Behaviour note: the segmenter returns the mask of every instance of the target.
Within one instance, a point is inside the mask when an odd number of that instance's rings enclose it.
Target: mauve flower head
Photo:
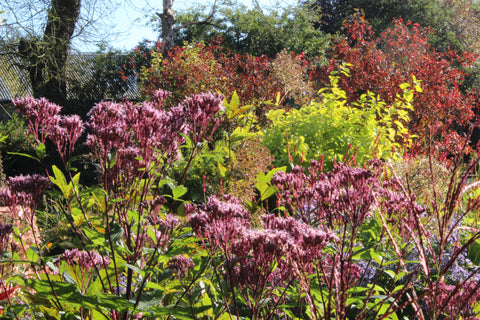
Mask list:
[[[191,132],[191,125],[186,117],[185,108],[181,104],[170,108],[167,113],[169,118],[168,124],[171,131],[174,132],[181,133],[187,135]],[[184,142],[183,138],[181,138],[180,143]]]
[[[235,263],[233,270],[232,279],[233,283],[244,286],[261,287],[268,281],[274,279],[278,282],[287,281],[294,275],[290,264],[291,260],[290,256],[296,252],[296,242],[288,232],[281,230],[266,230],[244,229],[242,233],[230,244],[228,255],[231,261]],[[273,271],[271,267],[277,263],[277,268]]]
[[[60,119],[59,114],[61,107],[51,102],[44,98],[37,99],[30,97],[26,97],[18,99],[14,99],[13,103],[21,115],[25,116],[28,129],[28,133],[33,135],[38,142],[45,143],[45,140],[50,128],[57,126]]]
[[[49,129],[49,137],[55,144],[63,160],[67,161],[70,157],[73,151],[75,144],[83,133],[84,126],[82,121],[78,115],[70,115],[61,117],[58,124],[54,126]]]
[[[35,208],[40,200],[43,193],[51,184],[48,179],[38,174],[32,175],[22,175],[8,178],[7,187],[2,188],[0,191],[0,200],[6,205],[10,207],[18,205],[24,205],[30,208]]]
[[[193,214],[189,217],[189,221],[190,225],[195,232],[196,232],[198,236],[202,235],[204,232],[205,227],[211,222],[211,220],[206,212],[199,212]]]
[[[166,200],[163,196],[158,196],[153,199],[144,201],[140,204],[140,206],[148,210],[148,212],[150,216],[150,220],[152,223],[158,219],[159,217],[158,215],[163,205],[165,204]]]
[[[197,206],[191,203],[184,202],[184,211],[186,216],[188,217],[195,213],[197,210]]]
[[[101,174],[108,174],[107,180],[119,184],[127,184],[135,179],[144,177],[154,165],[158,165],[162,163],[169,164],[179,158],[179,146],[185,141],[181,134],[188,133],[187,119],[182,108],[173,108],[166,110],[159,105],[160,101],[156,99],[139,104],[135,104],[131,102],[126,102],[118,104],[110,102],[102,102],[96,105],[88,114],[91,120],[89,125],[90,133],[87,137],[87,144],[93,152],[100,164]],[[113,166],[108,166],[111,157],[115,156],[115,162]],[[166,97],[166,93],[159,93],[158,99]]]
[[[168,116],[164,110],[157,109],[152,102],[145,102],[140,105],[131,104],[126,106],[125,115],[127,126],[135,136],[135,141],[142,150],[153,150],[156,148],[161,148],[163,144],[170,140],[170,133],[168,129]],[[166,135],[169,136],[167,139]]]
[[[191,126],[191,137],[192,141],[195,145],[204,139],[208,139],[216,130],[221,123],[222,119],[216,116],[220,110],[224,110],[223,104],[223,97],[217,93],[200,93],[192,96],[186,99],[181,103],[187,119]]]
[[[173,257],[172,257],[168,263],[168,268],[172,270],[176,274],[178,278],[182,278],[186,276],[189,270],[192,270],[195,266],[193,260],[189,258],[184,255],[177,255]]]
[[[102,156],[105,155],[113,149],[117,150],[123,147],[130,141],[130,131],[125,120],[124,105],[120,103],[109,102],[101,102],[95,105],[88,113],[90,120],[88,126],[92,133],[88,135],[86,144],[92,150],[99,149]]]
[[[358,227],[371,213],[376,200],[376,195],[382,187],[379,178],[371,171],[360,168],[353,168],[340,163],[336,164],[333,171],[326,173],[322,173],[319,162],[313,162],[307,174],[303,168],[299,166],[294,167],[290,173],[280,172],[274,175],[271,182],[278,190],[279,203],[304,222],[314,225],[319,225],[323,222],[327,222],[330,226],[347,223],[354,227]]]
[[[73,249],[67,249],[61,256],[61,260],[65,261],[72,266],[77,265],[84,269],[89,270],[96,266],[102,268],[110,264],[110,258],[107,256],[103,256],[95,251],[85,251],[75,248]]]
[[[229,194],[222,197],[224,198],[221,200],[214,196],[209,197],[206,204],[205,211],[214,219],[218,219],[227,220],[233,218],[250,219],[250,213],[237,198]]]
[[[379,207],[386,215],[389,223],[397,227],[400,235],[407,240],[410,236],[410,230],[416,230],[416,219],[426,212],[426,209],[414,201],[408,194],[387,188],[382,188],[379,193],[381,200],[379,203]]]
[[[209,197],[206,204],[198,207],[196,211],[190,204],[186,207],[188,211],[192,213],[189,218],[190,225],[192,226],[193,230],[202,235],[205,226],[212,225],[216,223],[217,227],[221,224],[238,224],[238,226],[249,226],[250,218],[250,214],[238,199],[229,194],[224,196],[222,200],[214,196]]]
[[[223,197],[223,201],[214,196],[208,198],[207,203],[199,207],[197,212],[190,215],[189,220],[190,225],[197,236],[208,239],[211,246],[225,249],[230,244],[241,236],[251,225],[250,218],[250,213],[243,206],[239,200],[229,195]]]
[[[323,248],[332,241],[338,240],[338,237],[332,232],[313,227],[292,217],[282,218],[271,214],[263,216],[263,225],[265,230],[278,230],[286,232],[291,238],[296,245],[295,255],[290,256],[294,259],[304,264],[310,263],[324,255]]]
[[[18,204],[19,206],[19,200],[15,193],[12,193],[11,189],[7,187],[4,187],[0,188],[0,202],[4,205],[9,207],[10,208],[15,208]]]
[[[156,223],[154,224],[158,226],[160,231],[164,233],[170,233],[174,230],[179,226],[181,225],[181,220],[176,216],[171,214],[167,214],[163,219],[159,217],[155,222]]]

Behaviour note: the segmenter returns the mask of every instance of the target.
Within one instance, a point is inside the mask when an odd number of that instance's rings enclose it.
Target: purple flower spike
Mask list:
[[[93,133],[87,137],[87,145],[93,150],[97,148],[100,150],[100,154],[105,155],[113,149],[117,150],[124,146],[129,139],[129,129],[125,120],[124,105],[111,102],[100,102],[87,114],[90,118],[89,127]]]
[[[10,224],[6,224],[0,223],[0,245],[6,243],[8,238],[13,231],[13,226]]]
[[[168,98],[170,94],[170,92],[165,90],[159,89],[160,90],[156,90],[153,94],[152,101],[154,102],[155,106],[157,109],[161,109],[163,108],[163,104]]]

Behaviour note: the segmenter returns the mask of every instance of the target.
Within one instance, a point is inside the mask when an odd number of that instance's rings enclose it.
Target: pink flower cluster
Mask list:
[[[37,174],[33,175],[22,175],[9,178],[6,184],[6,187],[0,188],[0,201],[5,205],[11,208],[14,212],[16,211],[15,207],[20,205],[26,208],[35,209],[42,195],[50,185],[50,181],[46,178]]]
[[[254,228],[251,224],[249,212],[245,209],[237,199],[228,195],[221,200],[211,196],[205,205],[190,217],[190,224],[198,236],[204,239],[209,250],[215,251],[219,250],[226,259],[224,276],[229,279],[232,285],[239,285],[254,290],[254,287],[265,287],[269,282],[272,287],[290,280],[294,277],[314,271],[314,263],[324,256],[323,248],[337,237],[333,233],[326,230],[314,228],[293,218],[282,218],[271,215],[263,216],[263,229]]]
[[[168,263],[168,268],[174,271],[175,274],[180,278],[185,277],[189,270],[194,269],[195,265],[192,259],[189,258],[184,255],[177,255],[173,257],[172,257]]]
[[[154,231],[149,242],[152,246],[156,246],[159,248],[163,248],[167,247],[170,241],[173,231],[182,225],[181,220],[176,216],[171,214],[167,214],[163,217],[159,215],[154,213],[150,213],[149,218],[149,224],[153,227]]]
[[[103,256],[95,251],[81,251],[76,248],[74,249],[67,249],[61,256],[61,260],[65,261],[69,265],[73,266],[77,265],[84,269],[89,270],[96,266],[100,268],[104,268],[110,264],[110,258],[107,256]]]
[[[14,107],[16,107],[20,114],[24,115],[29,133],[33,135],[38,142],[45,143],[47,136],[51,129],[57,125],[60,119],[59,114],[61,110],[61,107],[55,104],[50,102],[45,98],[35,99],[31,97],[26,97],[13,100]]]
[[[227,246],[232,241],[242,236],[244,230],[250,226],[250,214],[242,205],[239,200],[229,195],[223,196],[223,201],[213,196],[208,198],[207,203],[196,213],[190,216],[190,225],[197,235],[209,239],[211,245],[222,248]]]
[[[13,231],[13,226],[10,224],[8,224],[0,223],[0,254],[3,254],[3,251],[7,249],[8,247],[10,235]]]
[[[370,216],[374,208],[381,208],[390,219],[397,219],[397,224],[413,224],[414,215],[420,213],[425,210],[412,200],[401,188],[401,183],[395,178],[380,178],[380,174],[371,170],[345,165],[341,163],[336,164],[331,172],[322,172],[320,163],[313,161],[307,174],[301,166],[294,167],[291,173],[279,172],[270,181],[278,190],[278,205],[286,208],[292,214],[308,224],[317,225],[326,224],[331,228],[335,226],[348,224],[354,228],[361,226],[365,219]]]
[[[102,174],[109,173],[108,181],[117,181],[121,179],[128,181],[148,171],[151,166],[174,161],[179,157],[178,147],[185,141],[182,135],[194,134],[192,140],[204,139],[206,130],[213,124],[214,129],[218,127],[218,122],[215,118],[216,114],[221,108],[222,98],[216,94],[203,94],[192,96],[177,106],[168,109],[164,108],[164,101],[168,96],[168,92],[160,90],[154,94],[153,100],[138,105],[130,102],[115,103],[111,102],[102,102],[96,105],[89,113],[90,121],[89,125],[90,133],[87,138],[87,144],[99,161],[102,169]]]
[[[190,125],[191,135],[192,141],[195,145],[204,139],[208,140],[218,127],[223,119],[215,117],[219,111],[224,109],[222,104],[223,100],[222,96],[216,93],[200,93],[192,96],[184,100],[180,105],[186,113],[187,120]]]
[[[294,167],[291,173],[279,172],[272,179],[271,183],[278,188],[279,204],[284,206],[293,214],[297,216],[303,221],[310,224],[318,224],[325,221],[331,226],[341,223],[341,224],[350,223],[354,225],[360,225],[366,217],[370,215],[375,199],[375,192],[381,185],[378,178],[369,170],[347,166],[342,164],[337,164],[331,172],[324,173],[320,170],[321,164],[313,160],[307,175],[301,166]]]
[[[34,137],[36,144],[40,143],[45,144],[47,137],[55,144],[63,160],[66,161],[71,157],[75,144],[81,136],[84,129],[83,123],[78,115],[64,116],[60,116],[61,107],[55,104],[50,102],[46,98],[36,99],[29,97],[13,100],[13,104],[21,114],[25,116],[28,130],[28,133]]]

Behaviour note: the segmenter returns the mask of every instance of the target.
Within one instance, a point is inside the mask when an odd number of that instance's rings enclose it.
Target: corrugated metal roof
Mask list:
[[[21,60],[18,56],[10,54],[4,55],[0,55],[0,101],[10,101],[16,98],[33,95],[33,93],[28,74],[25,69],[21,68]],[[69,90],[75,86],[83,87],[90,82],[97,80],[94,73],[95,69],[95,53],[71,53],[67,61],[67,100],[76,98],[74,93]],[[134,100],[139,98],[139,92],[137,86],[137,77],[130,77],[125,80],[127,85],[125,92],[116,92],[111,96],[106,96],[101,98],[108,99],[130,99]]]
[[[26,96],[30,96],[33,94],[27,72],[21,68],[21,59],[14,55],[0,55],[0,80],[2,84],[0,87],[0,100],[9,100]]]
[[[87,87],[93,81],[98,81],[99,76],[98,71],[97,59],[99,56],[95,53],[76,53],[69,55],[67,62],[67,99],[74,99],[75,97],[71,89],[75,87]],[[119,91],[119,87],[115,86],[103,77],[100,76],[102,81],[106,81],[101,85],[101,89],[97,87],[93,89],[101,90],[106,96],[101,97],[104,99],[126,99],[135,100],[139,98],[140,94],[137,87],[137,76],[132,76],[128,77],[124,80],[121,92]],[[118,66],[118,76],[116,79],[117,82],[121,77],[120,70],[121,66]]]

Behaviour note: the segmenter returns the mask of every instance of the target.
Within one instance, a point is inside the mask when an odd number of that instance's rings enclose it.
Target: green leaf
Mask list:
[[[72,277],[68,271],[64,271],[62,274],[63,277],[66,282],[70,284],[76,284],[76,282],[74,278]]]
[[[467,257],[476,265],[480,265],[480,243],[479,241],[475,241],[469,246],[468,247]]]
[[[102,291],[101,277],[99,276],[97,276],[95,280],[96,281],[90,281],[89,284],[87,291],[87,295],[93,296],[94,295]]]
[[[262,172],[258,174],[257,173],[256,180],[257,182],[255,186],[260,193],[261,197],[261,201],[262,201],[268,198],[273,195],[276,191],[274,187],[270,185],[270,182],[274,174],[281,171],[286,171],[286,166],[285,166],[278,168],[274,168],[271,170],[266,174]]]
[[[105,234],[98,231],[97,229],[83,228],[83,230],[82,230],[87,238],[94,244],[100,247],[104,247],[105,245],[105,240],[106,236]]]
[[[26,253],[27,255],[27,259],[32,263],[37,263],[39,256],[39,252],[37,247],[32,246],[28,248]]]
[[[105,238],[107,242],[111,241],[113,243],[117,243],[121,241],[122,239],[123,233],[123,229],[119,224],[115,222],[111,222],[110,225],[110,232],[105,233]]]
[[[245,139],[256,135],[256,133],[254,133],[250,132],[248,127],[244,126],[240,126],[236,127],[230,136],[230,142],[233,143],[239,141],[241,141]]]
[[[112,151],[108,153],[107,158],[106,169],[110,169],[114,167],[117,161],[117,153],[114,151]]]
[[[364,248],[366,249],[359,250],[352,258],[352,259],[357,260],[366,260],[364,261],[372,260],[376,262],[377,264],[382,265],[383,263],[383,257],[379,254],[372,248]]]
[[[41,143],[39,143],[36,147],[35,151],[39,159],[44,159],[46,156],[46,148],[45,144]]]
[[[187,193],[188,189],[184,186],[182,185],[180,185],[176,187],[172,190],[173,195],[173,199],[176,200],[180,200],[180,199],[183,195]]]
[[[226,176],[226,172],[227,174],[228,169],[219,162],[217,164],[219,173],[221,177],[225,178]]]
[[[53,165],[52,168],[53,172],[53,176],[50,176],[50,178],[51,182],[57,186],[61,191],[63,195],[66,199],[69,199],[73,194],[73,187],[74,189],[72,182],[71,182],[67,184],[66,178],[65,177],[63,173],[57,166]],[[73,178],[73,182],[78,182],[79,181],[80,173],[79,173]]]
[[[126,263],[122,264],[129,269],[130,269],[136,273],[140,275],[142,274],[142,272],[138,266],[137,268],[137,266]]]
[[[173,316],[178,319],[191,320],[193,316],[206,311],[213,308],[212,304],[207,306],[195,307],[195,308],[175,306],[157,307],[149,308],[147,312],[150,313],[150,316],[155,317],[169,316]]]
[[[7,154],[12,155],[16,155],[21,156],[32,159],[40,163],[41,163],[41,160],[40,159],[36,157],[25,153],[11,152],[7,152]]]

